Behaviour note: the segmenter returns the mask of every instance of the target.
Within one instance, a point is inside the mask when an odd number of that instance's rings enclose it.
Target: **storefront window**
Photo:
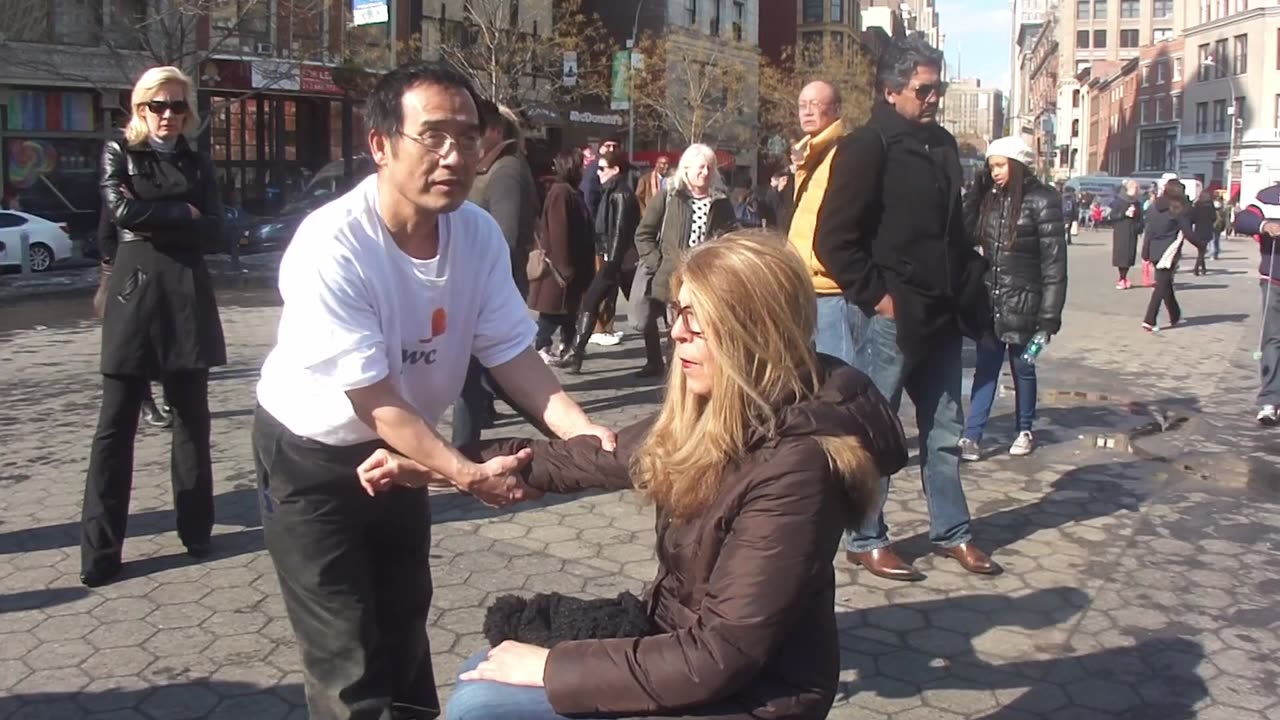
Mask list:
[[[99,185],[99,159],[102,149],[102,141],[95,139],[8,138],[5,142],[6,171],[9,184],[16,193],[24,211],[58,222],[67,222],[76,236],[92,232],[100,206]]]
[[[52,92],[25,90],[9,90],[6,103],[8,108],[7,131],[56,131],[89,132],[96,130],[94,93],[80,92]]]

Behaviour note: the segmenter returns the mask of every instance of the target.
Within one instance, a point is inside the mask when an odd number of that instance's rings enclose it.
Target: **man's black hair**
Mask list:
[[[632,166],[624,152],[618,150],[616,151],[606,151],[598,155],[598,159],[603,162],[609,167],[618,169],[623,174],[630,172]]]
[[[365,112],[367,125],[388,137],[402,134],[404,119],[402,101],[406,92],[420,85],[425,84],[464,91],[471,97],[479,113],[483,100],[474,89],[469,79],[453,67],[441,62],[416,60],[402,64],[381,77],[367,98]],[[479,117],[483,130],[484,116],[481,111]]]

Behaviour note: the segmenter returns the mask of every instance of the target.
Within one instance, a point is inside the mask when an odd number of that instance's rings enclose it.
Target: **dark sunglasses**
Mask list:
[[[167,109],[175,115],[182,115],[187,113],[189,109],[189,104],[186,100],[168,101],[153,100],[144,103],[149,112],[155,115],[162,116]]]
[[[934,84],[926,84],[918,86],[914,89],[913,93],[917,100],[921,102],[926,102],[930,97],[936,93],[936,96],[939,100],[945,96],[948,88],[948,83],[944,82]]]

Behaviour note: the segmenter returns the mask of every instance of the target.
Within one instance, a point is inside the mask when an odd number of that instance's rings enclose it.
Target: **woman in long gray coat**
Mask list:
[[[1119,275],[1115,289],[1126,290],[1132,288],[1128,277],[1129,269],[1136,264],[1138,247],[1143,230],[1143,210],[1142,201],[1137,183],[1133,180],[1125,180],[1122,192],[1111,204],[1111,215],[1113,219],[1113,266],[1117,268]]]

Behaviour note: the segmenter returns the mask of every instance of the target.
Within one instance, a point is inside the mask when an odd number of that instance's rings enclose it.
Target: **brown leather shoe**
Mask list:
[[[1000,566],[991,560],[989,556],[971,542],[966,542],[954,547],[941,549],[941,553],[946,556],[957,560],[966,571],[978,574],[998,574],[1001,570]]]
[[[892,580],[914,582],[924,580],[925,575],[903,560],[889,547],[885,547],[866,552],[855,552],[849,551],[845,554],[849,562],[861,566],[877,576]]]

